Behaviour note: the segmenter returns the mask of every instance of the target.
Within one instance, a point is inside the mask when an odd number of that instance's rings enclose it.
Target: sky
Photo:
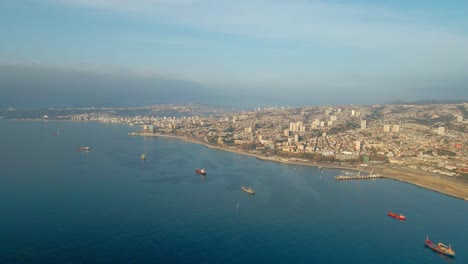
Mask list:
[[[308,105],[327,104],[368,104],[429,99],[468,99],[468,1],[460,0],[391,1],[349,0],[310,1],[248,0],[227,1],[219,0],[1,0],[0,5],[0,107],[13,106],[65,106],[83,104],[102,104],[139,105],[163,103],[200,103],[236,106]]]

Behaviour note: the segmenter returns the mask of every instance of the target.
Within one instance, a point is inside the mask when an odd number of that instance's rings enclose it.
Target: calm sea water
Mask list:
[[[336,182],[333,178],[342,170],[295,166],[262,161],[249,157],[207,148],[199,145],[171,139],[135,137],[126,136],[132,127],[93,123],[1,121],[0,129],[0,263],[468,263],[468,202],[447,196],[408,184],[387,180]],[[450,259],[423,247],[426,234],[434,241],[450,243],[457,254],[456,259]],[[408,217],[404,223],[387,216],[389,210],[404,213]],[[258,193],[251,197],[240,189],[240,185],[251,185]],[[205,167],[208,172],[204,178],[194,173],[195,167]],[[79,146],[92,146],[91,152],[77,152]],[[140,153],[146,153],[147,161],[139,160]],[[51,134],[56,131],[60,131],[59,137]]]

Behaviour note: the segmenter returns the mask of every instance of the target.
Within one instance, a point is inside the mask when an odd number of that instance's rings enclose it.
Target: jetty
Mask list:
[[[336,176],[335,179],[338,180],[360,180],[371,179],[375,179],[384,178],[384,176],[378,175],[367,175],[363,176],[361,175],[357,175],[355,176]]]

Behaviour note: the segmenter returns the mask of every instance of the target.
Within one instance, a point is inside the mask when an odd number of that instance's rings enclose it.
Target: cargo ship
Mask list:
[[[450,243],[448,247],[446,245],[442,243],[438,243],[436,244],[429,240],[428,235],[425,241],[425,245],[433,250],[443,254],[451,257],[455,257],[455,253],[451,248]]]
[[[206,170],[204,168],[200,169],[196,168],[195,172],[198,174],[202,175],[206,175]]]
[[[253,189],[249,186],[250,187],[241,186],[241,189],[245,192],[250,193],[248,194],[254,195],[255,193],[254,189]]]
[[[405,216],[400,213],[401,214],[397,214],[392,212],[388,212],[388,216],[392,217],[396,219],[404,221],[406,218]]]
[[[80,146],[79,151],[89,151],[90,149],[91,148],[87,146],[85,147],[81,147]]]

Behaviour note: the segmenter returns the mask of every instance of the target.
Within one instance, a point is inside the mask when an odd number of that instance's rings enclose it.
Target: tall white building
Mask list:
[[[383,128],[383,132],[390,132],[390,125],[384,125]]]
[[[437,133],[440,135],[444,135],[445,133],[445,127],[438,127]]]
[[[361,123],[361,130],[365,130],[367,127],[366,120],[362,120]]]

